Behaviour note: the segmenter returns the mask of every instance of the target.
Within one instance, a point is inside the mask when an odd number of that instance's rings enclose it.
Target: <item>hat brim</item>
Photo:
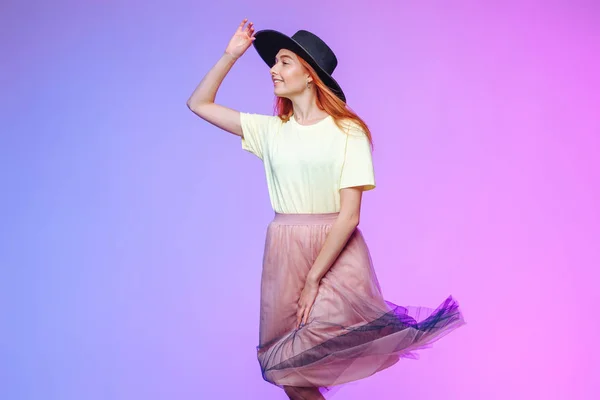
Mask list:
[[[271,68],[275,63],[275,58],[280,49],[285,49],[289,50],[306,60],[316,72],[321,80],[346,104],[346,98],[340,86],[331,75],[324,71],[307,51],[298,43],[290,37],[280,32],[272,30],[262,30],[255,33],[255,39],[253,43],[256,50],[265,63]]]

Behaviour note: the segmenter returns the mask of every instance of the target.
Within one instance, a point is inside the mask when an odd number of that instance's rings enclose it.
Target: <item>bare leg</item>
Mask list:
[[[296,387],[292,386],[284,386],[284,390],[286,394],[290,400],[304,400],[303,396],[302,398]]]
[[[325,399],[321,393],[320,392],[318,388],[313,387],[311,388],[299,388],[302,395],[307,400],[323,400]]]
[[[325,399],[321,394],[318,388],[310,387],[304,387],[284,386],[285,392],[291,400],[323,400]]]

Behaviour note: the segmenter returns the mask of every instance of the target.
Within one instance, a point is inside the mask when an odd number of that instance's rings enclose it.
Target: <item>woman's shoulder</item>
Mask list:
[[[276,115],[269,115],[260,113],[248,112],[240,112],[240,115],[244,117],[244,118],[251,119],[261,120],[271,122],[280,122],[282,121],[280,117]]]
[[[280,128],[283,123],[282,119],[276,115],[270,115],[258,113],[248,112],[240,112],[240,118],[243,125],[248,123],[265,128],[269,130]]]
[[[362,137],[366,136],[366,133],[362,126],[356,121],[350,118],[341,118],[336,120],[339,124],[338,127],[346,134],[356,137]]]

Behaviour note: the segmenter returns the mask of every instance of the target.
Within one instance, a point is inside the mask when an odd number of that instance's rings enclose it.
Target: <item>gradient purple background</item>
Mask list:
[[[239,140],[193,116],[184,103],[204,74],[217,61],[240,20],[248,16],[259,29],[273,28],[291,34],[300,28],[314,31],[330,44],[341,62],[334,75],[344,88],[350,105],[370,124],[375,140],[374,156],[378,189],[365,195],[361,222],[387,299],[399,304],[436,306],[450,293],[460,301],[468,324],[423,353],[420,361],[407,360],[373,377],[341,389],[334,399],[596,399],[600,397],[599,291],[600,243],[600,75],[600,4],[595,1],[493,1],[378,2],[308,1],[302,2],[238,1],[207,2],[59,1],[2,3],[0,10],[1,47],[0,75],[2,226],[0,233],[0,399],[14,400],[284,399],[283,391],[262,381],[256,357],[260,269],[265,229],[272,216],[261,161],[241,149]],[[216,101],[243,111],[271,114],[273,97],[268,70],[252,48],[225,79]]]

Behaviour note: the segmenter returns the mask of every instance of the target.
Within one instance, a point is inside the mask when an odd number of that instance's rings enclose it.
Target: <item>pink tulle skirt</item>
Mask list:
[[[276,385],[326,388],[367,377],[393,365],[402,357],[417,358],[415,350],[427,347],[433,342],[465,323],[456,301],[450,295],[437,309],[422,307],[401,307],[384,300],[371,260],[368,248],[360,230],[356,229],[336,261],[323,278],[307,324],[296,330],[297,304],[308,272],[316,258],[338,214],[276,214],[274,220],[268,225],[262,272],[260,325],[258,357],[264,379]]]

